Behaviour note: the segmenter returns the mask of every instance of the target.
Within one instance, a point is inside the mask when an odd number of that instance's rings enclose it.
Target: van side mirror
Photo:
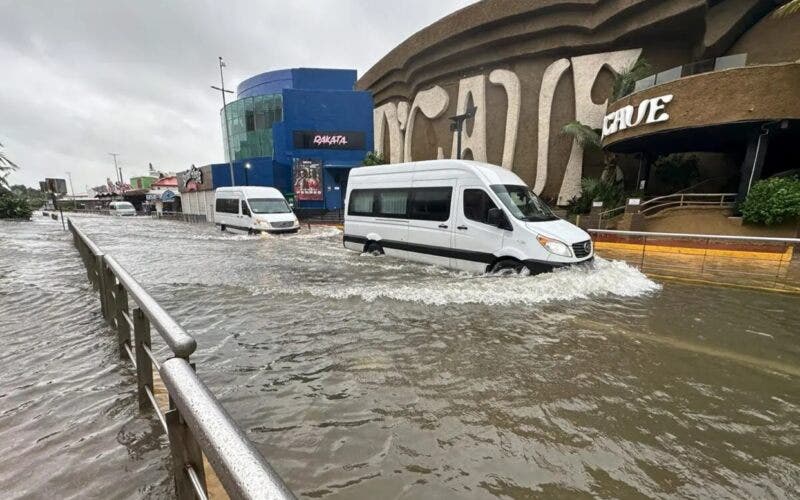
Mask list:
[[[487,223],[490,225],[495,226],[502,229],[510,229],[510,225],[503,211],[499,208],[489,208],[487,215]]]

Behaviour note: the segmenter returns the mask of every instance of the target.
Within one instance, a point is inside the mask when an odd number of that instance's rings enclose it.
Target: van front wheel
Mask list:
[[[371,255],[376,256],[383,255],[384,253],[383,249],[380,244],[374,242],[367,244],[364,252]]]
[[[223,232],[227,231],[226,230],[226,226],[224,225],[220,225],[220,230]]]
[[[493,265],[490,272],[491,274],[504,275],[521,274],[526,268],[525,264],[515,259],[501,259]]]

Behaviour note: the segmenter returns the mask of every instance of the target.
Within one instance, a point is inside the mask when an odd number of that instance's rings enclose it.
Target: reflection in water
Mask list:
[[[232,236],[208,227],[161,221],[80,217],[78,223],[102,247],[121,262],[198,340],[197,371],[298,494],[312,498],[439,497],[551,497],[606,496],[787,497],[800,489],[800,410],[797,298],[736,290],[655,284],[624,263],[600,260],[593,269],[573,269],[530,278],[475,276],[383,257],[361,256],[343,249],[339,231],[325,227],[281,237]],[[13,492],[80,491],[69,479],[73,470],[92,491],[117,491],[134,496],[170,492],[166,458],[154,419],[137,416],[133,373],[117,364],[113,339],[104,331],[78,258],[54,223],[39,221],[26,226],[3,223],[0,239],[0,314],[12,323],[11,333],[0,333],[11,354],[3,352],[0,385],[0,418],[0,453],[13,455],[15,466],[0,468],[0,485]],[[19,477],[21,471],[51,462],[50,457],[67,457],[54,476]],[[59,328],[30,327],[31,312],[58,323]],[[93,442],[64,450],[61,445],[83,438]],[[33,419],[47,414],[45,426]]]

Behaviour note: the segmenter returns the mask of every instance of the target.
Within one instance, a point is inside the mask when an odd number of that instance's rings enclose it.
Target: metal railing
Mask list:
[[[99,293],[102,316],[117,333],[120,359],[129,359],[136,371],[139,408],[145,413],[153,410],[169,440],[176,495],[179,499],[208,498],[203,458],[204,454],[230,498],[261,499],[294,499],[292,493],[196,374],[189,358],[196,348],[196,342],[114,258],[106,254],[68,219],[74,243],[85,265],[89,281]],[[157,370],[168,391],[170,409],[162,411],[154,395],[153,366]],[[151,327],[155,328],[173,355],[164,361],[157,360],[152,350]],[[134,302],[136,307],[130,308],[129,298]]]
[[[598,255],[608,258],[624,260],[647,274],[661,277],[703,281],[728,285],[795,293],[800,293],[800,259],[795,251],[800,247],[800,238],[785,238],[698,234],[589,229]]]
[[[652,198],[642,203],[639,207],[638,212],[643,215],[652,215],[666,208],[697,207],[695,208],[710,207],[733,207],[737,194],[735,193],[689,193],[681,192],[669,195]]]

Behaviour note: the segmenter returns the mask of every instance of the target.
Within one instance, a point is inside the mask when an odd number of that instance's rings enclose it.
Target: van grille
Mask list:
[[[278,222],[271,222],[271,226],[274,228],[290,228],[294,225],[294,221],[280,221]]]
[[[572,247],[576,258],[582,258],[587,256],[591,254],[592,248],[592,244],[591,240],[586,240],[586,241],[573,244]]]

